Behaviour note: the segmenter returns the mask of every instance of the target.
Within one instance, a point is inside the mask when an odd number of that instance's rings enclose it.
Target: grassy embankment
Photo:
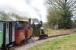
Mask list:
[[[65,36],[61,37],[58,37],[52,40],[51,39],[46,42],[45,42],[41,44],[39,44],[29,49],[30,50],[76,50],[76,34],[73,34]]]

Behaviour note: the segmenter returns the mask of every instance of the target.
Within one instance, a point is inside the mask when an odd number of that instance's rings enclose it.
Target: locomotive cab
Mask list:
[[[26,41],[28,40],[26,39],[30,39],[32,35],[32,29],[31,25],[29,21],[19,21],[16,23],[16,27],[15,38],[16,36],[15,40],[15,44],[20,45],[20,44],[25,42]]]

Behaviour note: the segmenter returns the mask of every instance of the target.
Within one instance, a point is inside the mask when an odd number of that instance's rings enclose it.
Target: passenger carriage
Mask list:
[[[27,20],[21,20],[21,21],[11,21],[11,20],[7,20],[6,22],[4,19],[3,21],[0,21],[1,24],[1,29],[0,32],[2,32],[2,37],[0,36],[1,39],[2,39],[2,41],[0,45],[1,45],[1,48],[2,50],[8,50],[8,48],[13,47],[15,43],[16,45],[20,45],[23,41],[26,41],[26,39],[29,39],[32,36],[32,27],[30,26],[30,23],[31,21],[28,18]],[[22,25],[21,27],[17,27],[16,23],[17,24],[17,22],[19,22]],[[1,33],[0,34],[1,34]]]

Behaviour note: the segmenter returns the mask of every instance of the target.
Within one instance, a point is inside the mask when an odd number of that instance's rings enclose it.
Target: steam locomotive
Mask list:
[[[29,40],[32,36],[32,30],[31,21],[30,20],[28,21],[20,21],[16,22],[16,26],[15,29],[16,27],[15,32],[15,44],[18,45],[22,43],[28,42],[27,41],[28,38]]]

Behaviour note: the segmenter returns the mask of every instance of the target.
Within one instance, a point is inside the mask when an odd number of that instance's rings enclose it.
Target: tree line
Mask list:
[[[49,7],[48,10],[48,18],[47,16],[49,26],[57,26],[59,28],[71,28],[72,26],[72,22],[71,18],[74,16],[73,13],[76,9],[76,0],[48,0],[48,2],[47,2]]]

